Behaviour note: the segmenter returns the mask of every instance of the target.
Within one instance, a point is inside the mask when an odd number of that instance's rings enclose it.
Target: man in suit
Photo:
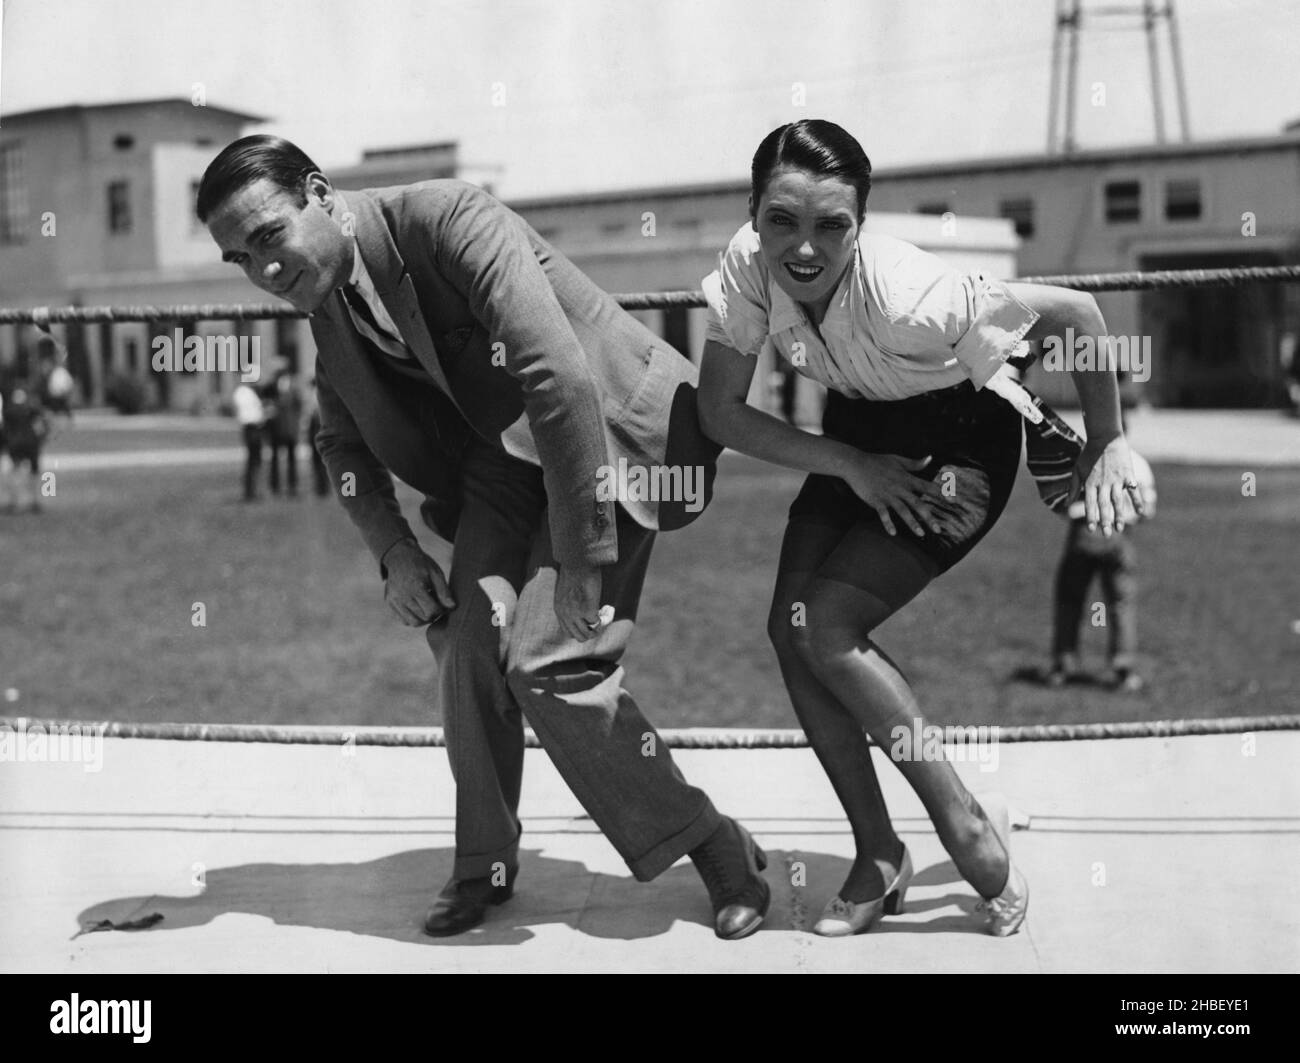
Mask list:
[[[209,166],[198,189],[198,212],[223,254],[257,286],[309,313],[318,351],[317,376],[322,423],[316,442],[340,499],[378,562],[387,601],[404,624],[423,625],[436,655],[448,752],[457,790],[456,855],[452,876],[426,919],[425,931],[442,936],[469,929],[513,892],[521,827],[517,814],[524,748],[521,709],[564,779],[640,881],[649,881],[689,853],[707,885],[719,937],[742,938],[760,925],[771,895],[759,872],[765,857],[742,826],[717,812],[705,793],[687,783],[622,683],[621,657],[628,642],[655,532],[688,522],[704,507],[717,449],[698,432],[692,364],[628,315],[520,218],[482,190],[455,180],[438,180],[374,191],[339,192],[300,149],[279,137],[253,136],[229,144]],[[430,528],[455,545],[448,575],[421,550],[396,501],[390,473],[424,493],[421,515]],[[653,474],[662,484],[693,485],[692,495],[644,489]],[[642,476],[611,477],[611,469],[644,469]]]

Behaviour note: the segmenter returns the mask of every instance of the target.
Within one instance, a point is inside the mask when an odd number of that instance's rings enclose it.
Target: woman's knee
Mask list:
[[[851,620],[842,616],[828,615],[813,611],[809,616],[806,624],[792,628],[790,639],[791,649],[803,663],[815,673],[821,673],[842,663],[851,655],[869,646],[869,632],[861,629]]]

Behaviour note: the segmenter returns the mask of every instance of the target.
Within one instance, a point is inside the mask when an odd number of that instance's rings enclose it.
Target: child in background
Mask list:
[[[1126,498],[1124,529],[1107,537],[1099,530],[1089,532],[1082,501],[1075,502],[1067,509],[1070,525],[1055,582],[1054,629],[1051,666],[1045,678],[1049,686],[1062,686],[1079,668],[1079,640],[1086,595],[1094,575],[1099,575],[1102,589],[1112,688],[1136,693],[1146,685],[1136,666],[1136,554],[1131,527],[1139,518]],[[1144,520],[1154,516],[1156,508],[1155,482],[1149,464],[1134,451],[1130,450],[1133,471],[1144,506]]]

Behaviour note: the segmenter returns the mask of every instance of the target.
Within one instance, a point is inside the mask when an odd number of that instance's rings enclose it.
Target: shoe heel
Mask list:
[[[883,910],[885,914],[894,915],[902,914],[905,909],[905,898],[913,876],[914,872],[909,850],[904,845],[903,850],[903,856],[893,890],[888,893],[884,901]]]

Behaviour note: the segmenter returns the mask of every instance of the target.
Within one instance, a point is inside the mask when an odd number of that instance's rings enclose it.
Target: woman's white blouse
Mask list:
[[[1003,283],[980,274],[961,274],[936,256],[893,237],[862,233],[857,240],[853,262],[835,293],[818,333],[802,309],[772,280],[761,257],[758,232],[748,223],[735,234],[716,269],[702,282],[709,307],[707,337],[747,355],[757,355],[767,344],[801,373],[848,396],[888,402],[948,387],[969,379],[981,389],[1019,347],[1039,315],[1014,296]]]

